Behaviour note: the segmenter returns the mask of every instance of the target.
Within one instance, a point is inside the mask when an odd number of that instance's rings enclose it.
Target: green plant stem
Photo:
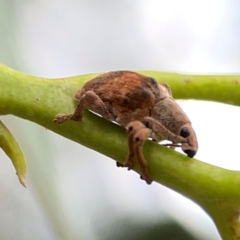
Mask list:
[[[167,83],[170,85],[175,99],[191,99],[202,100],[213,101],[240,106],[240,96],[239,92],[240,90],[240,75],[200,75],[184,74],[163,72],[149,71],[141,71],[143,74],[151,76],[158,80],[158,81]]]
[[[13,136],[4,124],[0,120],[0,146],[7,155],[11,159],[14,166],[16,170],[16,174],[18,175],[19,181],[25,188],[26,186],[25,180],[26,170],[26,161],[25,157],[18,144]]]
[[[30,76],[16,71],[0,64],[0,115],[11,114],[36,123],[59,134],[120,162],[124,162],[127,155],[127,137],[124,128],[112,123],[89,112],[85,111],[83,119],[80,123],[71,121],[67,122],[62,125],[56,125],[52,121],[57,113],[70,113],[74,111],[76,104],[73,97],[75,92],[87,81],[99,74],[93,74],[57,79],[48,79]],[[240,239],[240,226],[239,221],[240,199],[240,173],[235,171],[231,171],[207,164],[195,159],[191,159],[181,154],[149,141],[144,145],[144,154],[148,162],[149,173],[153,180],[162,184],[186,196],[201,205],[213,219],[223,239]],[[171,87],[176,98],[187,99],[196,99],[209,100],[240,105],[240,75],[192,75],[169,73],[165,73],[153,71],[142,71],[142,73],[153,77],[158,81],[168,83]],[[136,171],[140,170],[136,167]]]

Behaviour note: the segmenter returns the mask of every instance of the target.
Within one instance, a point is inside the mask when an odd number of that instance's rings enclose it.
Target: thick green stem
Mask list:
[[[58,79],[48,79],[35,77],[24,74],[11,69],[0,64],[0,115],[11,114],[32,121],[45,127],[63,136],[101,153],[111,158],[123,163],[127,155],[127,137],[124,128],[116,125],[85,110],[82,122],[75,122],[71,121],[67,122],[62,125],[56,125],[52,121],[57,113],[72,113],[76,107],[76,103],[73,97],[75,92],[86,82],[98,74],[94,74]],[[218,228],[223,239],[240,239],[240,226],[239,221],[240,199],[240,193],[239,189],[240,181],[240,173],[235,171],[230,171],[204,163],[195,159],[191,159],[170,149],[149,141],[144,145],[144,153],[148,163],[149,173],[153,180],[162,184],[190,198],[202,206],[214,220]],[[169,73],[164,73],[153,71],[142,71],[142,73],[153,77],[158,81],[167,83],[172,87],[174,98],[189,99],[198,99],[209,100],[240,105],[240,75],[233,75],[223,76],[211,75],[207,76],[201,75],[192,75]],[[140,170],[136,167],[136,171]]]

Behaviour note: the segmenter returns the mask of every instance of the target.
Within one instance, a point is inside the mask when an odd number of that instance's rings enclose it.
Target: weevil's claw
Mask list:
[[[144,178],[141,174],[140,176],[140,179],[144,180],[149,186],[152,182],[152,180],[148,178]]]
[[[116,162],[116,166],[119,167],[124,167],[124,165],[122,163]]]
[[[134,166],[134,162],[125,162],[124,164],[117,162],[116,161],[116,166],[119,167],[126,167],[130,172],[131,168],[132,170]]]

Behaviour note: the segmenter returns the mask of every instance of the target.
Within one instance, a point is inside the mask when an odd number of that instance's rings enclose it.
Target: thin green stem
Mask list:
[[[11,160],[16,170],[16,175],[17,173],[20,182],[25,188],[26,186],[25,180],[26,170],[26,161],[25,157],[18,144],[13,136],[4,124],[0,120],[0,146],[6,154]]]
[[[111,158],[123,163],[127,155],[127,137],[124,128],[112,123],[89,112],[85,111],[83,119],[80,123],[71,121],[67,122],[62,125],[56,125],[52,121],[57,113],[72,113],[76,107],[76,103],[73,97],[75,92],[82,87],[85,82],[91,79],[98,74],[91,74],[59,79],[48,79],[30,76],[16,71],[0,64],[0,115],[11,114],[32,121],[45,127],[63,136],[101,153]],[[223,239],[240,239],[239,211],[240,207],[240,192],[239,190],[240,176],[239,172],[227,170],[204,163],[198,160],[189,158],[172,150],[152,142],[147,142],[144,147],[144,154],[148,162],[149,173],[153,180],[162,184],[186,196],[201,205],[209,214],[215,222]],[[192,75],[169,73],[165,73],[153,71],[140,71],[144,74],[154,77],[157,81],[168,83],[171,87],[176,98],[187,99],[196,99],[209,100],[240,105],[240,75]],[[139,171],[138,167],[134,170]]]

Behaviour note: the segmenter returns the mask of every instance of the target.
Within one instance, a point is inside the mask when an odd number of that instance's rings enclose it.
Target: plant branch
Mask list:
[[[150,71],[139,71],[142,73],[153,77],[159,81],[167,83],[170,85],[175,99],[189,99],[204,100],[213,101],[240,106],[240,93],[239,95],[240,87],[240,75],[235,74],[229,75],[205,75],[185,74],[164,72]]]
[[[76,103],[73,97],[75,92],[84,85],[83,84],[99,74],[91,74],[66,78],[56,79],[49,79],[30,76],[19,72],[2,65],[0,65],[0,115],[11,114],[36,123],[57,133],[120,162],[124,162],[127,155],[127,137],[124,128],[112,123],[85,110],[82,122],[69,121],[60,126],[52,122],[56,114],[61,113],[72,113],[76,107]],[[239,211],[240,207],[240,192],[239,190],[240,176],[239,172],[227,170],[207,164],[195,159],[191,159],[181,154],[153,142],[147,141],[144,147],[144,154],[148,162],[149,173],[153,180],[162,184],[186,196],[201,205],[209,214],[215,222],[223,239],[240,239]],[[209,100],[240,105],[240,75],[191,75],[171,73],[166,73],[154,71],[139,71],[144,74],[153,77],[158,81],[168,83],[171,87],[175,98],[187,99],[191,98],[196,99]],[[140,170],[136,167],[136,171]]]

